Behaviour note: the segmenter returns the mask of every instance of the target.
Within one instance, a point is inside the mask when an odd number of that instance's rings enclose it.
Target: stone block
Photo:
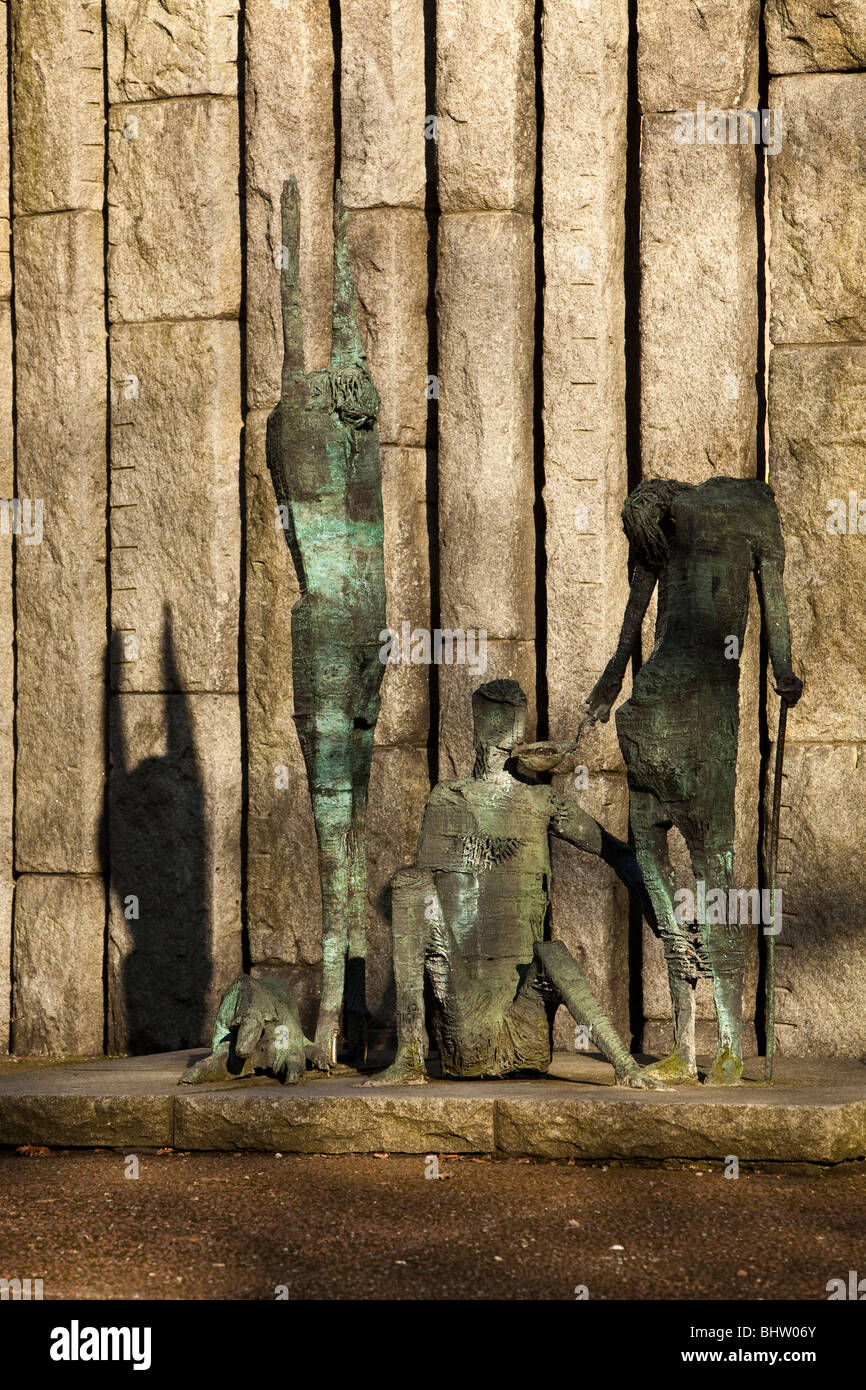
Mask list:
[[[782,892],[783,928],[776,940],[776,1044],[780,1053],[796,1057],[821,1056],[862,1056],[866,1047],[866,1020],[862,1006],[866,981],[866,957],[863,950],[863,924],[866,913],[866,882],[861,849],[866,828],[866,750],[861,743],[826,745],[786,744],[780,830],[778,884]],[[796,729],[796,708],[789,717],[789,731]]]
[[[15,214],[78,210],[102,211],[104,195],[104,118],[102,0],[11,0],[11,124],[14,155],[14,210]]]
[[[31,534],[16,539],[17,686],[16,859],[19,872],[98,873],[101,868],[98,833],[103,807],[105,773],[106,609],[106,366],[102,216],[91,212],[17,219],[15,295],[16,337],[17,485],[25,527],[24,502],[31,503]]]
[[[785,586],[790,615],[795,669],[806,679],[803,697],[790,715],[789,736],[800,742],[866,740],[866,714],[863,697],[866,662],[861,634],[866,604],[866,348],[842,345],[799,349],[776,349],[771,356],[769,399],[770,433],[770,480],[776,494],[787,551]]]
[[[219,997],[241,968],[240,879],[241,845],[241,753],[238,697],[229,694],[121,693],[112,703],[111,751],[112,761],[109,808],[110,896],[108,955],[109,1050],[140,1052],[164,1050],[209,1042]]]
[[[436,0],[436,113],[438,121],[438,180],[440,205],[443,211],[510,210],[529,213],[533,205],[535,168],[535,136],[534,10],[530,0],[507,0],[496,6],[479,6],[471,0]]]
[[[812,0],[767,0],[764,10],[769,69],[771,74],[790,74],[802,72],[838,72],[866,67],[866,5],[860,0],[827,0],[819,6]]]
[[[486,631],[490,639],[526,639],[534,637],[535,563],[533,445],[533,330],[534,296],[533,230],[530,218],[509,214],[444,216],[440,222],[438,279],[440,403],[439,418],[439,499],[442,626]]]
[[[427,377],[427,224],[423,213],[417,210],[384,208],[350,212],[348,234],[362,333],[371,372],[381,399],[379,430],[381,443],[405,446],[424,446],[427,433],[428,392],[433,388]]]
[[[124,690],[237,691],[238,681],[238,642],[241,524],[239,511],[240,353],[238,325],[229,321],[114,325],[111,334],[111,624],[119,640],[112,667],[113,685]],[[177,665],[166,670],[165,625],[172,625]]]
[[[244,109],[246,178],[247,332],[247,395],[249,407],[271,408],[279,401],[282,345],[278,266],[281,243],[280,197],[283,182],[292,172],[297,178],[301,201],[300,260],[306,370],[326,366],[330,350],[332,277],[333,155],[333,44],[328,0],[292,0],[290,15],[271,0],[247,0],[244,7],[246,76]],[[289,17],[291,22],[291,43],[286,40]]]
[[[689,477],[694,470],[733,476],[755,476],[757,405],[755,382],[757,347],[755,156],[753,146],[678,144],[676,118],[661,115],[643,120],[641,172],[642,199],[641,210],[641,439],[644,476]]]
[[[425,207],[425,45],[423,0],[342,0],[340,11],[342,65],[340,95],[342,131],[341,174],[346,205],[354,208]]]
[[[866,337],[866,136],[866,73],[832,76],[779,78],[770,83],[769,106],[781,113],[783,139],[780,153],[769,160],[769,269],[770,335],[774,344],[804,344],[861,341]]]
[[[103,968],[105,933],[105,885],[100,877],[59,874],[24,874],[17,882],[15,895],[12,1046],[17,1055],[79,1056],[103,1052]]]
[[[637,20],[639,100],[644,113],[670,112],[679,108],[694,109],[700,101],[710,108],[755,108],[758,100],[758,44],[761,9],[759,0],[707,0],[700,9],[689,0],[639,0]]]
[[[110,104],[206,94],[237,95],[237,52],[239,0],[184,0],[180,4],[154,0],[106,0],[106,36],[108,67],[108,97]]]
[[[112,321],[237,317],[240,308],[241,270],[238,171],[238,107],[233,99],[209,96],[179,101],[153,101],[110,108],[108,126],[108,256],[109,314]]]
[[[383,506],[385,530],[384,552],[386,585],[386,623],[398,640],[391,655],[398,658],[387,665],[381,689],[381,708],[376,730],[376,742],[385,745],[426,745],[429,732],[431,666],[413,660],[412,632],[430,632],[430,563],[426,491],[427,457],[424,449],[381,448]]]

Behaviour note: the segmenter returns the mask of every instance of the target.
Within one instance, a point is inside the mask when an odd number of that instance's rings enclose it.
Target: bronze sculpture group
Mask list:
[[[783,587],[784,545],[772,490],[760,480],[715,477],[700,485],[658,480],[642,481],[624,501],[623,523],[630,547],[630,592],[617,649],[587,700],[585,724],[608,720],[639,642],[642,622],[656,587],[658,606],[654,649],[634,677],[631,697],[615,714],[628,781],[632,848],[608,833],[576,804],[533,774],[565,768],[577,744],[525,745],[526,697],[515,681],[497,679],[473,694],[475,765],[470,778],[437,784],[427,801],[414,864],[397,872],[392,882],[392,945],[397,1011],[397,1055],[392,1065],[368,1080],[371,1085],[413,1084],[425,1081],[425,979],[433,990],[432,1026],[444,1077],[479,1077],[548,1070],[554,1013],[563,1004],[613,1066],[617,1084],[645,1089],[698,1082],[695,1048],[695,989],[699,976],[711,979],[718,1027],[717,1053],[705,1081],[712,1085],[738,1084],[742,1073],[743,926],[735,921],[679,921],[667,835],[676,827],[687,843],[695,878],[711,890],[732,890],[740,653],[754,576],[775,684],[785,709],[796,702],[803,687],[792,668],[789,626]],[[384,624],[383,526],[377,426],[378,400],[361,344],[339,187],[335,213],[333,341],[329,370],[305,374],[300,320],[298,191],[293,178],[284,185],[282,291],[284,354],[281,401],[268,422],[268,460],[302,594],[291,613],[294,708],[318,837],[323,906],[321,1000],[314,1041],[304,1037],[289,985],[240,976],[222,996],[210,1054],[184,1074],[188,1083],[267,1072],[293,1083],[309,1065],[326,1071],[335,1063],[342,1018],[346,1060],[364,1064],[365,823],[367,790],[382,676],[378,636]],[[669,1056],[642,1069],[617,1034],[564,943],[545,939],[552,884],[549,840],[552,835],[608,862],[664,943],[675,1042]]]

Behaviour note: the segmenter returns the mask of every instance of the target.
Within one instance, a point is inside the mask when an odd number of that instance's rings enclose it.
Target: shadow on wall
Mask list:
[[[179,688],[170,608],[165,607],[162,640],[162,693],[127,693],[111,700],[111,774],[107,809],[111,906],[109,934],[109,1049],[137,1054],[196,1046],[211,1037],[206,996],[212,975],[209,890],[206,869],[209,856],[202,773],[196,751],[188,698]],[[110,655],[113,668],[125,662],[121,633],[113,632]]]

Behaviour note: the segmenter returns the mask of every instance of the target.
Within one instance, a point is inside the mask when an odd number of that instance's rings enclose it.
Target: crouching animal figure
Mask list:
[[[255,979],[243,974],[235,979],[222,996],[215,1021],[211,1053],[186,1070],[179,1081],[188,1084],[245,1078],[258,1073],[269,1073],[283,1083],[296,1084],[308,1065],[324,1072],[329,1072],[329,1063],[324,1052],[304,1036],[294,995],[288,982],[270,978]]]

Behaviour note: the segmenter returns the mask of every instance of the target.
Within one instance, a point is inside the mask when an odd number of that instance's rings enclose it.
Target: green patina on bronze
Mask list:
[[[257,1073],[268,1073],[284,1083],[296,1084],[309,1064],[325,1072],[330,1069],[324,1052],[304,1037],[294,995],[289,984],[278,979],[255,979],[242,974],[232,982],[221,998],[213,1031],[212,1052],[184,1072],[179,1085],[247,1078]]]
[[[384,535],[378,426],[379,398],[367,368],[360,334],[339,183],[335,195],[333,320],[330,365],[326,370],[305,373],[300,303],[299,256],[300,209],[296,180],[290,177],[282,191],[283,266],[281,280],[284,353],[280,402],[267,421],[267,457],[302,595],[291,611],[294,716],[307,771],[318,842],[322,900],[322,988],[315,1042],[334,1058],[345,989],[345,1029],[350,1054],[358,1061],[364,1053],[367,867],[365,845],[367,794],[383,667],[379,657],[380,634],[385,625]]]
[[[398,1052],[394,1064],[367,1084],[376,1085],[424,1082],[424,980],[429,979],[435,1000],[433,1023],[444,1075],[459,1077],[500,1076],[523,1070],[546,1071],[551,1061],[552,1019],[562,1002],[614,1066],[620,1085],[652,1086],[629,1054],[564,944],[543,940],[551,890],[550,834],[607,861],[643,902],[640,873],[632,852],[566,797],[516,775],[514,754],[525,733],[526,697],[515,681],[498,680],[479,687],[473,697],[476,760],[472,778],[438,784],[431,794],[424,815],[414,867],[399,871],[392,883],[392,935],[397,1007]]]
[[[766,639],[778,693],[789,706],[797,702],[803,686],[793,672],[788,616],[783,587],[784,547],[773,491],[761,481],[716,477],[698,486],[675,481],[642,482],[624,503],[623,524],[630,543],[632,572],[630,595],[616,652],[586,702],[591,716],[606,722],[621,688],[628,663],[639,647],[641,624],[657,583],[658,612],[653,652],[635,676],[631,698],[617,710],[616,725],[630,788],[630,819],[635,850],[665,950],[673,1012],[674,1051],[650,1071],[665,1082],[695,1082],[695,988],[699,975],[711,977],[718,1025],[718,1051],[707,1081],[711,1084],[737,1084],[742,1074],[743,925],[711,922],[679,923],[675,915],[675,878],[668,851],[668,831],[675,826],[687,842],[695,879],[706,884],[706,896],[719,889],[729,903],[733,877],[734,803],[739,722],[739,659],[748,613],[750,575],[755,577]]]

